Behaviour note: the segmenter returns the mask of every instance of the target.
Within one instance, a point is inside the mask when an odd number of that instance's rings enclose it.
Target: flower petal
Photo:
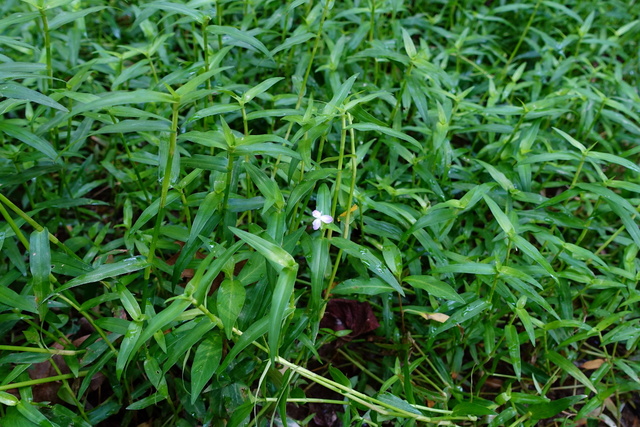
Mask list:
[[[315,218],[319,218],[323,215],[322,214],[320,211],[316,210],[315,210],[312,212],[312,216]]]
[[[332,223],[333,221],[333,217],[329,215],[321,215],[319,219],[323,222],[327,224]]]
[[[312,225],[314,230],[318,230],[320,228],[321,224],[321,219],[319,218],[314,220]]]

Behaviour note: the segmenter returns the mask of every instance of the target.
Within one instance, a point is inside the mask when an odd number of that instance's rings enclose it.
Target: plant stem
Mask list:
[[[175,154],[178,129],[179,105],[179,101],[177,98],[173,104],[172,113],[172,124],[170,137],[163,177],[160,202],[152,239],[149,249],[149,253],[147,259],[149,265],[145,270],[145,279],[149,279],[151,267],[154,259],[161,224],[164,218],[168,191],[171,182],[173,159]]]

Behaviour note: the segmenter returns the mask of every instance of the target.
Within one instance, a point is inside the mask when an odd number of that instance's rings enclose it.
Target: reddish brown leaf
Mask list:
[[[345,299],[333,299],[328,302],[324,316],[320,323],[320,328],[328,328],[335,331],[346,330],[350,330],[353,332],[342,338],[348,341],[365,333],[375,330],[380,326],[369,303]]]

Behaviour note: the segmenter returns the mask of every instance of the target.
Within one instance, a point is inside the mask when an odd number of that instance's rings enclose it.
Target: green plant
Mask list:
[[[5,1],[0,7],[0,216],[0,414],[3,425],[93,425],[103,423],[170,425],[268,425],[295,420],[302,424],[406,425],[432,423],[467,425],[571,425],[581,421],[629,424],[639,385],[638,332],[639,165],[638,66],[638,4],[618,2],[397,1],[239,1],[145,2]],[[347,329],[326,327],[332,315]]]

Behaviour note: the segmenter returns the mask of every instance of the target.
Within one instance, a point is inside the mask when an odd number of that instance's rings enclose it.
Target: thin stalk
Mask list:
[[[336,180],[334,189],[333,196],[331,211],[331,216],[335,218],[336,210],[337,210],[338,194],[340,192],[341,186],[343,168],[344,156],[346,141],[347,130],[346,129],[346,115],[342,113],[341,118],[341,124],[342,128],[341,130],[340,145],[338,161],[337,170]],[[329,230],[328,238],[331,238],[331,230]],[[351,208],[349,206],[347,209]]]
[[[149,205],[152,201],[151,196],[142,182],[142,178],[138,169],[135,162],[133,161],[133,157],[129,147],[126,139],[123,133],[119,133],[120,138],[128,158],[133,168],[134,173],[136,177],[136,181],[140,190],[144,195],[146,200]],[[112,121],[115,125],[117,122],[116,117],[111,114],[109,114]]]
[[[502,75],[505,76],[507,72],[510,65],[518,52],[520,47],[529,31],[537,12],[542,0],[538,0],[535,5],[534,9],[524,30],[520,37],[516,46],[512,52],[509,58],[502,71]]]
[[[224,214],[224,219],[225,225],[229,221],[230,215],[230,210],[229,201],[233,178],[233,173],[235,160],[235,156],[232,152],[228,152],[228,161],[226,181],[224,196],[223,200]],[[231,241],[233,235],[227,226],[225,226],[224,234],[227,241]]]
[[[171,134],[169,140],[169,146],[164,171],[159,208],[147,259],[149,265],[145,270],[145,279],[149,279],[151,266],[153,262],[161,224],[164,218],[166,205],[167,196],[171,180],[173,160],[175,154],[178,129],[179,105],[178,99],[173,105]]]
[[[42,23],[45,42],[45,48],[46,62],[47,74],[50,79],[45,79],[44,84],[44,93],[48,95],[49,89],[49,81],[53,86],[53,78],[52,55],[50,33],[48,22],[45,9],[41,8],[39,11]]]
[[[376,4],[376,0],[370,0],[371,4],[370,20],[369,39],[369,43],[373,42],[375,34],[374,35],[376,26],[375,23]]]
[[[356,178],[357,180],[357,164],[355,142],[355,133],[354,129],[350,129],[350,145],[351,167],[351,179],[348,198],[347,205],[347,210],[345,216],[343,236],[345,239],[349,239],[350,223],[352,210],[351,209],[354,197]],[[352,117],[348,112],[347,115],[350,126],[353,122]]]
[[[32,353],[55,354],[55,355],[72,356],[80,354],[86,352],[86,350],[65,350],[49,348],[30,347],[26,347],[6,345],[0,345],[0,350],[11,351],[25,352]]]
[[[302,103],[302,100],[304,96],[307,83],[313,64],[314,59],[319,47],[320,42],[324,23],[328,14],[330,1],[326,1],[321,18],[318,30],[316,34],[314,43],[308,65],[305,72],[296,104],[295,109],[299,109]],[[284,139],[288,139],[294,122],[290,122]]]
[[[8,207],[35,229],[40,232],[44,230],[44,228],[2,194],[0,192],[0,202],[4,203]],[[53,234],[49,233],[48,235],[49,241],[53,243],[73,258],[83,262],[81,258],[76,253],[72,251],[63,243],[58,240]],[[13,221],[5,216],[5,218],[12,227],[18,227]],[[3,214],[8,216],[8,213],[2,208],[0,210]],[[24,247],[28,247],[28,241],[26,246]]]
[[[401,104],[403,95],[406,89],[407,79],[403,79],[400,90],[398,94],[396,103],[390,115],[389,122],[389,126],[393,127],[394,120],[397,113]],[[411,74],[413,67],[413,63],[411,63],[406,71],[405,76],[409,76]]]
[[[62,388],[64,388],[67,392],[76,407],[82,418],[88,422],[89,420],[86,413],[84,409],[84,405],[78,400],[74,392],[69,384],[68,379],[61,379],[62,384]],[[55,361],[52,357],[49,362],[59,376],[61,376],[62,372]]]
[[[218,26],[222,26],[222,17],[223,11],[222,4],[220,0],[216,0],[216,10],[217,24]],[[218,49],[222,49],[222,36],[223,35],[219,34],[217,35],[218,41]]]
[[[337,170],[338,169],[333,195],[333,198],[331,212],[331,216],[335,218],[336,214],[338,194],[340,192],[342,176],[342,172],[347,131],[346,130],[346,118],[345,114],[342,114],[341,119],[342,128],[341,133],[340,147]],[[337,270],[343,253],[342,249],[340,249],[336,258],[329,282],[328,292],[325,293],[325,298],[328,298],[334,281],[337,274]],[[329,230],[327,238],[331,238],[332,234],[332,230]],[[348,231],[348,222],[345,222],[345,230]],[[345,231],[343,232],[343,236],[347,239]],[[350,206],[347,207],[347,212],[350,212]],[[347,221],[349,218],[350,213],[347,213]],[[352,180],[352,184],[353,186],[356,180]],[[349,195],[352,201],[352,194]]]
[[[243,128],[245,137],[249,135],[248,122],[245,105],[243,102],[241,105],[241,110],[243,122]],[[252,183],[251,178],[247,173],[245,177],[246,182],[246,186],[247,196],[249,199],[253,197],[253,187]],[[250,209],[247,213],[247,217],[248,223],[252,223],[252,212]],[[250,158],[248,154],[245,157],[245,162],[248,163],[250,162]]]
[[[84,371],[80,371],[77,376],[73,374],[66,374],[32,380],[13,383],[8,384],[0,386],[0,391],[10,390],[15,388],[30,387],[35,385],[42,384],[50,383],[65,380],[72,379],[84,377],[88,374],[88,370]]]
[[[117,356],[118,352],[113,345],[102,328],[97,325],[91,315],[89,315],[86,311],[82,310],[78,304],[65,296],[61,294],[56,295],[68,304],[82,315],[96,331],[107,344],[111,351]]]
[[[3,205],[0,202],[0,212],[7,222],[20,242],[27,248],[29,247],[29,242],[23,234],[20,229]]]

